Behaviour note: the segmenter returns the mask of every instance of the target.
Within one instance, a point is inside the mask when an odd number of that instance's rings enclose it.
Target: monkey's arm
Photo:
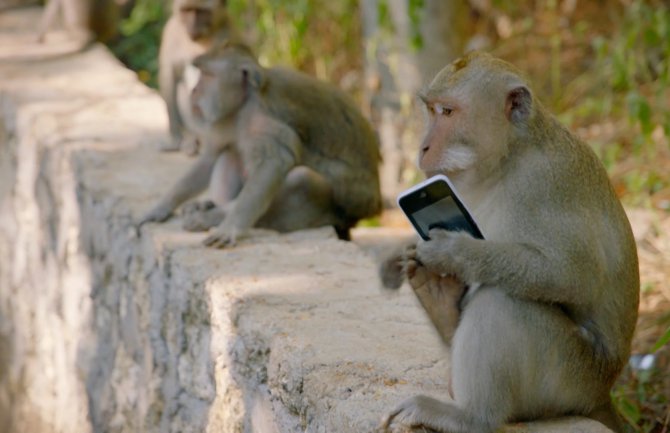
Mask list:
[[[169,58],[169,54],[163,54],[168,59],[163,59],[160,66],[159,77],[159,87],[161,95],[165,101],[168,115],[170,134],[173,144],[179,145],[182,138],[184,125],[179,112],[177,100],[177,87],[180,77],[178,73],[178,65]]]
[[[178,206],[185,201],[203,191],[207,187],[215,163],[217,158],[217,154],[209,152],[202,155],[191,168],[163,198],[159,202],[155,207],[151,210],[140,220],[139,225],[149,222],[156,221],[160,222],[165,221]]]
[[[286,126],[277,124],[272,132],[276,137],[268,137],[256,138],[254,143],[241,143],[242,148],[251,147],[251,153],[246,157],[253,162],[248,170],[248,176],[238,196],[232,203],[223,222],[217,228],[213,234],[204,240],[205,245],[220,248],[235,244],[237,238],[245,234],[268,209],[290,170],[294,167],[299,159],[300,142],[296,134]]]
[[[591,304],[602,286],[603,266],[593,247],[589,247],[589,241],[581,238],[580,243],[573,239],[572,246],[564,239],[549,246],[541,246],[524,243],[502,242],[476,239],[462,232],[450,232],[438,229],[430,230],[430,241],[420,242],[417,246],[417,257],[428,269],[442,275],[454,275],[466,284],[472,287],[478,284],[502,288],[513,296],[538,301],[571,305],[579,304],[586,305]]]

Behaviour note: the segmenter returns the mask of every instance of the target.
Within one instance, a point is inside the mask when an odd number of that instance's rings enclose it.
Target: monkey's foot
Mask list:
[[[161,142],[159,145],[159,150],[163,152],[175,152],[180,150],[181,146],[181,142],[179,140],[169,139],[171,140],[165,142]]]
[[[210,228],[218,226],[223,220],[225,215],[223,211],[216,206],[212,201],[206,201],[202,202],[195,202],[189,203],[182,208],[182,226],[184,230],[192,232],[200,232],[209,230]]]
[[[416,433],[420,432],[433,433],[447,433],[452,430],[447,430],[446,427],[449,423],[449,416],[451,412],[457,411],[456,408],[433,398],[421,395],[418,395],[406,400],[384,418],[379,430],[384,433]],[[461,431],[456,429],[453,431]]]
[[[433,307],[439,312],[447,311],[457,306],[465,290],[465,285],[455,277],[449,275],[445,276],[439,275],[430,271],[425,267],[419,264],[416,260],[411,259],[406,262],[406,271],[408,275],[410,284],[416,295],[422,303]]]
[[[182,152],[189,156],[196,156],[199,152],[200,145],[199,140],[195,137],[188,137],[183,140],[180,145],[180,148]]]
[[[219,227],[213,231],[213,233],[204,240],[203,243],[205,246],[222,249],[223,248],[234,246],[236,242],[238,236],[235,231],[230,231],[224,228]]]
[[[172,213],[172,207],[164,203],[160,203],[152,209],[147,213],[137,222],[137,226],[139,227],[149,222],[162,222],[168,219]]]

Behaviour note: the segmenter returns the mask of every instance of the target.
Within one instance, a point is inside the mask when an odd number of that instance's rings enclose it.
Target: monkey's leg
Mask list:
[[[406,271],[411,285],[417,297],[445,344],[451,347],[451,342],[460,318],[459,302],[465,290],[465,286],[452,276],[440,276],[429,271],[411,257],[406,263]]]
[[[547,418],[568,415],[586,415],[609,400],[610,383],[603,379],[602,373],[608,371],[608,361],[595,350],[592,340],[596,337],[584,337],[585,330],[565,315],[558,306],[513,298],[502,289],[483,286],[474,294],[465,308],[452,342],[451,359],[451,375],[455,401],[461,409],[480,424],[494,429],[509,421]]]
[[[174,93],[168,94],[166,90],[164,98],[168,107],[168,117],[170,128],[170,136],[168,140],[160,143],[159,150],[164,152],[181,151],[189,156],[193,156],[197,155],[200,149],[200,139],[195,131],[197,130],[195,121],[190,106],[190,93],[186,88],[184,83],[181,81],[175,84],[177,88]],[[162,79],[169,81],[167,72]],[[170,108],[168,104],[176,104],[176,107]],[[172,99],[176,93],[176,100]]]
[[[443,402],[427,396],[417,395],[406,400],[382,420],[381,430],[386,433],[404,433],[408,431],[417,432],[425,431],[443,433],[489,433],[494,431],[464,411],[453,404]]]
[[[40,21],[38,25],[37,36],[37,42],[42,44],[45,40],[46,33],[50,30],[51,26],[54,24],[58,14],[61,9],[61,4],[64,0],[49,0],[44,8]]]
[[[292,169],[287,176],[280,190],[268,210],[259,221],[257,226],[272,229],[282,232],[288,232],[302,229],[319,227],[331,225],[336,226],[343,224],[344,220],[336,215],[332,199],[332,190],[327,180],[315,171],[304,166],[300,166]]]
[[[86,44],[94,40],[95,36],[91,30],[91,21],[93,2],[89,0],[62,0],[61,5],[62,14],[65,27],[71,39]]]
[[[234,149],[227,149],[220,153],[212,170],[209,187],[209,194],[211,201],[215,203],[219,208],[224,209],[234,199],[238,196],[244,184],[244,173],[242,161],[237,153]]]
[[[179,108],[179,95],[180,91],[175,62],[171,55],[170,51],[163,45],[161,45],[159,64],[160,62],[158,82],[159,80],[159,90],[165,102],[168,116],[170,138],[168,142],[161,144],[159,148],[162,151],[179,151],[183,137],[184,126]],[[168,22],[165,26],[170,26],[172,22]]]

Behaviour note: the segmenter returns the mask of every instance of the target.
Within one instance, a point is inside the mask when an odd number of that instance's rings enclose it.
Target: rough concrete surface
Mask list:
[[[44,52],[31,52],[15,41],[27,41],[25,24],[36,20],[38,8],[0,14],[0,173],[0,432],[32,433],[53,432],[371,432],[384,414],[405,398],[420,392],[445,399],[449,367],[439,340],[407,287],[392,295],[379,289],[372,252],[390,237],[380,230],[360,230],[354,235],[365,247],[336,240],[329,228],[282,235],[258,230],[236,247],[221,251],[201,247],[203,235],[183,233],[177,218],[164,225],[150,224],[137,233],[132,223],[188,166],[188,157],[157,152],[158,142],[167,139],[165,109],[156,93],[144,87],[100,45],[78,54],[40,57]],[[509,432],[606,432],[600,424],[583,418],[510,426]]]

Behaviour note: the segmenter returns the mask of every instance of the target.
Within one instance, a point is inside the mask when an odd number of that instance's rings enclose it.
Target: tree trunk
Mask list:
[[[467,21],[467,4],[459,1],[445,0],[361,0],[363,34],[366,57],[365,84],[366,96],[370,110],[369,114],[379,133],[384,161],[380,173],[382,190],[387,206],[392,205],[398,193],[417,178],[415,158],[421,137],[422,121],[416,101],[416,92],[428,83],[441,68],[461,54]],[[411,16],[417,16],[418,20],[412,22]]]

